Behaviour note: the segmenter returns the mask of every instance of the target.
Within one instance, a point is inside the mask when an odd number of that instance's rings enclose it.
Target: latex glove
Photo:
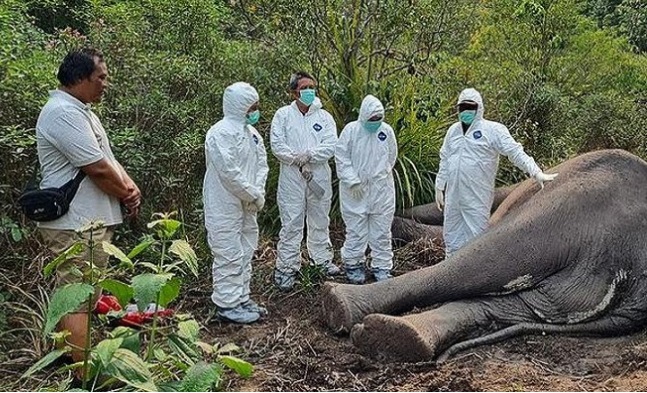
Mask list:
[[[255,203],[256,202],[243,202],[243,209],[247,212],[253,214],[257,213],[259,209],[257,207]]]
[[[442,189],[436,188],[435,191],[435,201],[438,209],[442,212],[444,207],[444,193]]]
[[[553,174],[546,174],[541,171],[534,176],[534,177],[537,183],[539,183],[542,190],[544,187],[544,182],[551,181],[553,181],[558,175],[557,173]]]
[[[302,177],[308,182],[309,182],[312,180],[313,176],[310,166],[307,164],[306,164],[302,166],[301,167],[300,169]]]
[[[364,192],[361,183],[354,185],[350,187],[350,191],[351,195],[354,199],[359,200],[363,198]]]
[[[265,202],[265,198],[262,196],[261,196],[257,198],[253,203],[258,211],[260,211],[263,209]]]
[[[308,163],[311,158],[311,154],[310,152],[306,152],[304,153],[300,153],[296,155],[295,156],[292,163],[300,167]]]

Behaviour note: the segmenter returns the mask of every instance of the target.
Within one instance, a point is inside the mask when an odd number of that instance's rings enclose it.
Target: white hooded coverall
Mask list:
[[[213,277],[213,289],[212,300],[218,307],[233,308],[249,300],[251,272],[251,261],[258,242],[258,227],[255,212],[246,211],[246,206],[265,194],[264,188],[268,173],[267,158],[262,138],[255,128],[246,123],[246,112],[259,98],[257,91],[249,84],[242,82],[237,82],[226,88],[223,97],[223,108],[224,118],[211,127],[206,136],[205,149],[207,167],[203,185],[203,197],[205,221],[209,244],[213,257],[212,273]]]
[[[393,264],[393,260],[391,227],[395,209],[395,189],[392,171],[397,160],[397,143],[392,127],[383,122],[378,130],[373,133],[366,130],[363,124],[377,114],[384,116],[384,107],[376,97],[369,95],[363,99],[360,109],[359,120],[347,124],[341,134],[335,150],[336,169],[339,180],[340,203],[342,216],[346,227],[346,238],[341,251],[342,259],[347,267],[363,266],[367,245],[370,246],[372,259],[371,268],[391,271]],[[363,195],[361,199],[354,199],[349,188],[356,184],[361,184]]]
[[[331,170],[328,160],[333,156],[337,137],[336,125],[332,115],[323,109],[320,99],[316,98],[305,115],[300,112],[295,101],[281,108],[276,112],[272,121],[270,139],[272,152],[280,162],[280,170],[277,194],[277,201],[282,225],[277,246],[277,254],[276,269],[287,275],[293,275],[300,270],[300,247],[303,236],[304,219],[307,219],[307,246],[310,257],[316,265],[323,265],[333,259],[332,245],[329,236],[329,216],[332,195]],[[312,180],[324,189],[324,196],[319,199],[308,186],[299,169],[294,163],[295,157],[308,151],[312,154],[309,163],[313,176]]]
[[[507,156],[513,164],[531,176],[541,171],[534,159],[525,153],[521,144],[515,141],[506,127],[502,124],[484,119],[484,110],[482,97],[477,90],[470,88],[461,92],[458,102],[473,101],[478,104],[477,115],[464,135],[461,122],[456,122],[449,128],[440,151],[440,163],[435,185],[436,189],[444,190],[445,200],[443,233],[447,257],[486,229],[494,196],[495,177],[497,172],[500,154]]]

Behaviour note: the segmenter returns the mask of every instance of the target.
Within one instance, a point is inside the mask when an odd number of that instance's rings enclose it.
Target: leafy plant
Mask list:
[[[310,293],[316,289],[320,284],[324,282],[326,275],[323,267],[312,264],[309,263],[301,268],[299,274],[300,278],[299,280],[300,286],[306,293]]]
[[[243,377],[249,377],[253,369],[250,364],[229,354],[239,349],[233,346],[220,347],[199,341],[200,324],[188,314],[175,314],[172,319],[161,319],[158,311],[173,302],[180,293],[182,275],[190,273],[197,276],[198,270],[197,257],[187,240],[175,238],[182,223],[171,218],[172,214],[161,214],[146,226],[154,233],[146,237],[127,254],[111,243],[96,243],[91,235],[87,243],[79,241],[44,267],[44,274],[49,275],[62,263],[72,258],[77,258],[87,247],[89,258],[86,267],[76,273],[83,277],[83,282],[65,285],[54,292],[49,303],[43,334],[50,336],[63,345],[45,356],[24,373],[23,377],[27,377],[49,365],[62,355],[74,350],[84,350],[84,361],[61,369],[61,371],[81,368],[82,388],[92,390],[106,387],[117,381],[137,390],[154,391],[170,389],[184,391],[216,389],[222,382],[223,367],[231,369]],[[61,318],[79,308],[84,302],[91,309],[92,296],[97,286],[115,295],[124,310],[133,299],[138,310],[152,309],[152,323],[134,327],[118,326],[93,347],[89,341],[93,330],[99,334],[110,320],[124,316],[125,311],[113,312],[95,319],[88,318],[88,341],[84,348],[75,348],[66,340],[67,332],[51,333]],[[100,271],[94,266],[93,259],[98,246],[119,262],[119,266]],[[142,271],[126,282],[119,279],[124,273]],[[94,223],[80,230],[92,232],[102,224]],[[148,259],[155,256],[158,260]]]

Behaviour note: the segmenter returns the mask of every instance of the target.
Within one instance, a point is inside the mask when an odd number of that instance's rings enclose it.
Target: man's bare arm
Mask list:
[[[94,163],[81,167],[81,170],[103,191],[107,194],[115,197],[121,200],[129,196],[133,192],[129,188],[127,182],[123,179],[119,170],[106,159],[102,157],[102,159]]]

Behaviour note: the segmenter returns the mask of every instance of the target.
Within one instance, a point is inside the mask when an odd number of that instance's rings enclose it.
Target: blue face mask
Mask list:
[[[252,112],[247,114],[246,116],[246,120],[247,124],[253,125],[257,123],[259,121],[260,117],[260,111],[258,110],[256,110]]]
[[[300,91],[300,96],[299,101],[301,101],[304,105],[309,106],[314,102],[316,95],[316,93],[314,89],[304,89]]]
[[[380,120],[376,121],[368,121],[364,123],[364,127],[368,132],[373,133],[377,132],[381,126],[382,122],[383,121]]]
[[[458,117],[461,122],[467,125],[471,125],[474,120],[476,116],[477,110],[466,110],[461,112],[460,112]]]

